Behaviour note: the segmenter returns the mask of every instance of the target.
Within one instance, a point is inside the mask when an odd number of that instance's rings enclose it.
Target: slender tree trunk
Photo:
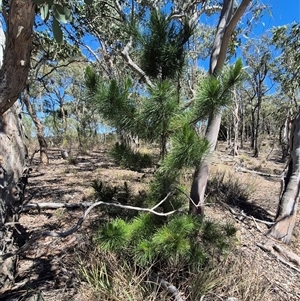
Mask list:
[[[210,74],[214,74],[223,67],[226,57],[228,45],[233,31],[244,12],[251,1],[252,0],[243,0],[239,7],[236,9],[233,15],[233,8],[234,0],[224,0],[219,22],[210,59]],[[207,184],[210,162],[209,156],[201,160],[196,168],[194,175],[190,194],[192,201],[190,205],[191,212],[195,214],[203,214],[205,191]],[[220,127],[222,114],[220,110],[216,110],[210,115],[207,126],[206,137],[210,144],[210,151],[213,152],[215,148]]]
[[[14,273],[16,257],[5,258],[5,254],[13,251],[17,248],[16,241],[18,213],[22,204],[24,191],[27,181],[28,174],[27,159],[27,151],[24,144],[24,133],[22,124],[20,111],[16,102],[21,92],[24,88],[27,78],[30,65],[30,57],[33,33],[32,31],[35,12],[35,4],[30,0],[10,0],[8,9],[3,2],[3,8],[7,13],[6,34],[7,40],[3,58],[0,59],[3,64],[0,71],[0,181],[0,290],[10,286],[14,280]],[[0,30],[3,37],[3,31],[1,26]],[[2,44],[0,48],[5,46]]]
[[[28,91],[27,87],[24,92],[24,96],[23,99],[22,99],[27,109],[27,110],[35,125],[37,130],[37,136],[39,144],[40,150],[40,163],[43,164],[47,165],[49,164],[49,160],[48,156],[47,151],[48,146],[44,136],[43,128],[43,124],[37,116],[35,108],[32,105],[30,100],[30,96],[28,92]]]
[[[240,105],[240,113],[241,123],[241,127],[240,144],[240,149],[243,149],[244,145],[245,137],[247,137],[245,123],[245,117],[244,119],[245,111],[244,105],[242,102]]]
[[[238,144],[239,126],[239,104],[238,99],[236,93],[234,93],[235,103],[233,118],[234,119],[233,124],[234,122],[234,132],[233,149],[233,154],[234,158],[237,154],[238,156]]]
[[[232,121],[231,117],[233,117],[229,114],[228,113],[227,122],[226,131],[226,135],[227,145],[229,149],[231,147],[232,137]]]
[[[255,113],[256,107],[255,107],[251,109],[251,132],[250,130],[251,138],[251,143],[250,145],[251,149],[254,149],[255,145]]]
[[[291,122],[290,118],[290,114],[289,113],[286,117],[284,124],[280,129],[279,136],[279,141],[282,151],[282,156],[281,160],[284,162],[288,157],[290,140],[290,126]]]
[[[220,126],[222,115],[219,111],[218,115],[214,113],[214,118],[210,117],[208,122],[207,130],[205,135],[206,139],[210,142],[209,155],[201,160],[200,164],[196,168],[193,179],[190,196],[194,203],[195,204],[191,204],[192,214],[204,214],[203,204],[204,206],[205,192],[206,188],[208,179],[210,163],[210,156],[214,151],[216,146],[218,134]]]
[[[293,122],[291,133],[291,150],[290,159],[286,173],[282,182],[282,187],[276,218],[275,220],[276,222],[272,227],[269,233],[270,236],[279,240],[285,243],[289,243],[295,225],[296,219],[297,209],[299,200],[300,178],[300,113]]]
[[[255,131],[254,142],[254,157],[258,157],[259,152],[259,148],[258,141],[260,129],[260,115],[262,100],[262,90],[260,78],[258,83],[257,90],[257,97],[256,116]]]

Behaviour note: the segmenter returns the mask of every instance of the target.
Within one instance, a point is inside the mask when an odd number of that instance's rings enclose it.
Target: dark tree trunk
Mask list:
[[[22,124],[20,111],[16,102],[21,92],[24,88],[27,78],[30,65],[30,58],[33,33],[33,24],[35,13],[35,4],[30,0],[10,0],[7,8],[2,2],[3,10],[7,11],[6,35],[7,39],[4,53],[3,64],[0,71],[0,177],[0,285],[0,290],[3,290],[14,282],[14,273],[16,257],[5,258],[5,254],[12,252],[17,248],[15,236],[18,219],[18,213],[22,204],[24,191],[26,184],[28,175],[27,158],[27,151],[24,144],[24,133]]]
[[[40,159],[40,163],[43,164],[47,165],[49,164],[49,160],[48,156],[47,151],[48,146],[44,136],[43,125],[39,118],[37,116],[35,108],[32,105],[30,100],[30,96],[28,92],[28,91],[27,87],[24,92],[24,94],[23,101],[29,114],[35,125],[37,130],[37,136],[39,144]]]

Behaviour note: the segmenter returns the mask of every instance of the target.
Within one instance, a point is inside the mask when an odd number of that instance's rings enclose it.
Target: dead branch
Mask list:
[[[294,270],[300,273],[300,269],[299,269],[294,265],[295,263],[298,267],[300,264],[300,260],[299,256],[292,252],[285,249],[274,242],[273,242],[269,240],[265,244],[257,243],[256,245],[262,249],[262,250],[271,254],[277,259],[284,264]]]
[[[41,149],[36,149],[38,150],[34,150],[30,158],[29,164],[32,165],[32,162],[34,158],[35,154],[36,154],[41,151],[39,150]]]
[[[26,212],[32,209],[39,209],[37,210],[44,209],[55,209],[64,208],[71,209],[84,208],[89,207],[95,203],[89,202],[83,202],[81,203],[29,203],[23,206],[21,210],[21,212]]]
[[[17,251],[13,253],[0,254],[0,262],[8,258],[19,254],[23,252],[31,246],[35,242],[40,238],[45,236],[58,237],[64,238],[70,235],[79,230],[82,224],[85,220],[91,211],[96,207],[102,205],[112,207],[116,207],[124,209],[131,210],[147,212],[160,216],[168,216],[173,214],[176,212],[182,211],[182,209],[173,210],[165,213],[156,211],[155,210],[159,206],[167,200],[171,193],[170,191],[164,199],[157,204],[151,208],[146,208],[124,205],[117,203],[111,203],[100,201],[92,204],[88,208],[83,215],[72,228],[62,232],[52,231],[42,231],[44,232],[34,234],[32,238],[26,243]],[[32,208],[41,208],[41,204],[28,204],[25,206],[32,206]],[[65,207],[72,204],[64,204],[58,203],[56,208],[60,208]],[[51,208],[54,209],[55,205]]]
[[[241,171],[239,172],[250,173],[255,174],[266,177],[273,177],[280,178],[281,176],[282,175],[270,174],[266,173],[257,171],[251,170],[238,166],[237,165],[236,169],[237,172]]]
[[[256,225],[258,230],[261,232],[261,229],[258,227],[257,222],[262,223],[268,225],[272,225],[276,223],[274,222],[270,222],[258,219],[253,217],[254,216],[246,215],[243,210],[239,213],[240,212],[237,212],[227,204],[224,202],[220,200],[217,201],[219,202],[231,212],[231,214],[252,220]]]
[[[174,297],[176,301],[183,301],[187,298],[182,298],[183,293],[180,292],[176,287],[165,280],[159,277],[157,277],[157,280],[160,285],[169,293]]]

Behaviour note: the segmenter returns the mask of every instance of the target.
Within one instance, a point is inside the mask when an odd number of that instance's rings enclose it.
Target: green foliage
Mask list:
[[[95,240],[103,250],[113,252],[122,257],[133,261],[140,266],[144,267],[153,265],[162,268],[171,265],[173,269],[184,262],[188,266],[193,269],[198,269],[207,259],[206,251],[214,250],[216,254],[229,248],[233,239],[229,238],[235,235],[235,228],[230,224],[223,225],[210,221],[203,221],[199,218],[183,214],[174,215],[157,223],[157,217],[143,213],[132,219],[127,221],[118,218],[102,226],[99,230]],[[198,237],[202,237],[202,242]]]
[[[139,171],[144,168],[147,168],[152,166],[152,160],[151,156],[147,154],[143,154],[138,152],[134,152],[131,148],[123,144],[117,143],[116,143],[114,147],[112,149],[110,153],[112,157],[117,164],[129,169],[137,171]]]
[[[186,260],[189,259],[192,254],[192,248],[193,242],[190,238],[195,236],[199,227],[197,220],[190,216],[185,215],[181,215],[171,219],[168,223],[159,228],[153,236],[152,239],[152,243],[161,259],[173,261],[174,263],[178,263],[180,258],[182,258]]]
[[[184,169],[194,167],[197,162],[208,152],[208,142],[198,136],[194,128],[185,123],[185,119],[183,119],[183,124],[171,135],[170,139],[172,144],[172,149],[163,159],[160,167],[156,172],[150,186],[150,191],[149,198],[155,203],[164,198],[169,193],[171,193],[167,201],[162,204],[162,208],[164,212],[170,211],[182,207],[186,200],[175,188],[179,186],[180,175]]]
[[[159,78],[162,80],[174,78],[180,74],[183,68],[185,56],[184,46],[193,33],[193,29],[189,25],[188,21],[186,19],[182,24],[177,20],[168,18],[165,14],[157,10],[152,10],[147,26],[148,28],[145,32],[137,36],[143,46],[141,58],[141,68],[145,71],[147,75],[155,79]]]
[[[88,66],[85,73],[85,81],[86,85],[89,90],[89,96],[94,103],[99,113],[109,125],[123,131],[132,132],[137,126],[135,121],[136,119],[136,104],[134,100],[134,95],[131,93],[132,89],[132,81],[128,78],[123,81],[125,82],[119,82],[115,79],[108,81],[102,80],[92,68]]]
[[[85,70],[85,84],[88,89],[93,92],[97,87],[98,82],[99,84],[100,79],[99,75],[89,66],[87,66]]]
[[[185,168],[194,167],[196,163],[200,161],[201,157],[208,151],[208,141],[199,137],[196,132],[191,126],[187,124],[183,124],[181,128],[177,129],[172,136],[172,150],[167,156],[162,165],[162,170],[166,170],[167,173],[174,169],[179,170]]]
[[[197,92],[196,99],[195,103],[193,107],[194,112],[195,120],[200,120],[207,117],[216,110],[221,110],[221,108],[230,104],[232,100],[231,95],[233,87],[243,79],[242,74],[242,62],[239,58],[234,65],[223,69],[219,74],[215,75],[209,75],[200,82]]]
[[[41,19],[46,22],[50,19],[52,23],[52,29],[54,38],[58,44],[62,44],[63,40],[63,33],[59,23],[67,24],[73,21],[73,14],[78,13],[79,9],[83,4],[79,0],[78,4],[67,4],[61,5],[61,3],[54,3],[54,0],[33,0],[40,8]],[[93,0],[86,0],[83,2],[87,5],[92,4]]]
[[[53,18],[52,28],[54,37],[57,42],[57,43],[61,44],[63,41],[63,33],[59,23],[58,20],[54,19]]]
[[[172,86],[171,82],[166,80],[162,82],[158,82],[151,88],[149,88],[149,97],[145,98],[141,105],[140,112],[138,116],[138,124],[143,125],[143,126],[137,129],[139,134],[142,138],[146,139],[151,142],[154,141],[162,142],[159,140],[163,137],[165,140],[168,138],[170,131],[170,123],[171,119],[174,115],[178,113],[178,100],[176,96],[176,92]]]
[[[120,250],[126,246],[128,242],[128,234],[130,231],[130,225],[123,220],[124,219],[116,218],[111,222],[104,225],[99,232],[97,236],[96,241],[100,242],[101,246],[104,250],[109,250],[114,252]]]
[[[280,88],[290,100],[294,100],[299,94],[300,72],[300,56],[299,52],[300,44],[300,22],[293,22],[293,23],[286,25],[273,28],[272,33],[272,41],[276,48],[276,49],[280,51],[280,55],[276,58],[275,57],[273,76],[275,80],[280,83]]]
[[[184,260],[188,260],[193,257],[193,261],[197,253],[203,259],[203,253],[194,247],[194,243],[193,239],[199,230],[201,223],[195,218],[191,216],[183,215],[174,216],[161,226],[155,223],[154,218],[147,214],[141,214],[130,221],[126,222],[120,219],[116,219],[102,227],[99,231],[96,240],[103,249],[122,253],[133,259],[139,264],[143,266],[153,264],[157,261],[162,262],[173,261],[174,264],[178,264],[181,257]]]

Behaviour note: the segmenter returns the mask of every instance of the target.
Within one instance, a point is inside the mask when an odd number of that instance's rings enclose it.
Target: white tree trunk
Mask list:
[[[295,225],[296,219],[297,210],[299,199],[300,177],[300,113],[293,122],[291,133],[291,150],[290,159],[286,173],[282,182],[282,189],[276,217],[276,223],[272,227],[269,233],[269,235],[285,243],[289,243]]]
[[[243,0],[233,15],[233,10],[234,0],[224,0],[219,22],[210,59],[210,74],[214,74],[223,67],[226,57],[228,45],[233,31],[244,12],[251,1],[252,0]],[[209,156],[202,159],[195,171],[190,195],[193,202],[190,203],[191,211],[195,214],[204,214],[203,206],[204,204],[205,188],[206,189],[209,172],[210,160]],[[205,135],[210,145],[210,151],[212,152],[215,150],[217,139],[219,132],[222,114],[220,110],[217,110],[210,115],[208,122],[207,130]]]

